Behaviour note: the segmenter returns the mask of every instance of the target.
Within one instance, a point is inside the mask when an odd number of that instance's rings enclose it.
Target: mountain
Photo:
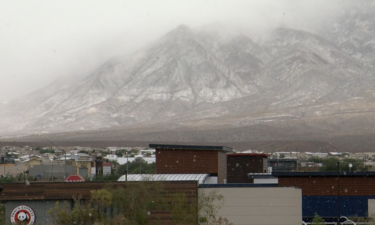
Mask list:
[[[258,93],[258,86],[250,81],[249,76],[255,73],[252,66],[248,66],[247,61],[258,65],[262,62],[246,50],[240,53],[229,46],[239,45],[237,39],[246,45],[256,45],[248,38],[242,35],[231,38],[220,43],[220,48],[216,49],[211,46],[206,46],[203,40],[207,40],[209,35],[201,33],[196,34],[189,27],[181,25],[158,40],[129,58],[112,60],[101,67],[85,79],[73,86],[57,89],[50,87],[10,104],[8,114],[13,118],[11,123],[17,120],[17,128],[31,131],[68,130],[74,127],[78,129],[91,129],[114,126],[129,123],[140,122],[174,117],[192,109],[200,104],[213,104],[231,100]],[[230,63],[241,56],[227,56],[227,51],[233,51],[237,54],[242,54],[248,57],[234,66]],[[18,111],[20,114],[14,115],[14,111]]]
[[[225,25],[216,23],[194,29],[180,25],[132,55],[111,59],[85,78],[74,83],[63,85],[58,81],[34,93],[3,105],[0,109],[0,134],[21,134],[81,131],[86,135],[74,137],[86,138],[88,134],[108,139],[125,137],[133,141],[149,140],[172,141],[235,142],[277,140],[337,140],[341,137],[367,136],[374,133],[375,97],[373,70],[375,29],[373,25],[375,6],[371,1],[362,1],[352,7],[346,6],[334,21],[315,33],[287,28],[278,28],[271,31],[257,43],[245,34]]]
[[[375,17],[374,13],[375,9],[375,3],[369,0],[365,0],[355,4],[348,2],[343,2],[343,7],[345,9],[341,11],[334,23],[326,29],[321,31],[321,35],[328,40],[332,41],[344,51],[362,63],[372,72],[374,72],[374,62],[375,51],[374,47],[375,41],[374,42],[375,30]]]

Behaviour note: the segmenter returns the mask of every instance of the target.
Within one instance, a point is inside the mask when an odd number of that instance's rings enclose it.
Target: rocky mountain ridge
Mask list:
[[[57,82],[27,96],[0,107],[0,134],[16,134],[45,133],[107,129],[115,131],[131,129],[138,132],[127,135],[131,138],[141,137],[166,141],[179,139],[189,141],[195,140],[173,137],[178,133],[191,132],[195,130],[214,130],[233,129],[238,130],[230,136],[227,131],[206,138],[210,141],[228,139],[228,136],[238,141],[251,140],[275,140],[317,138],[323,138],[329,135],[351,135],[369,134],[375,131],[372,127],[375,107],[374,100],[373,49],[375,49],[375,17],[370,13],[375,11],[373,4],[369,1],[363,1],[359,6],[339,16],[330,29],[314,34],[305,31],[286,28],[277,28],[271,32],[258,44],[242,33],[221,27],[216,24],[197,30],[181,25],[129,57],[124,57],[110,60],[84,79],[74,85],[63,87]],[[166,132],[164,137],[153,134],[149,136],[138,135],[161,130]]]

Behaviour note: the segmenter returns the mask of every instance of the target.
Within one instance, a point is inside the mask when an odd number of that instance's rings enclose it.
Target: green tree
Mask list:
[[[1,202],[0,207],[0,225],[6,225],[6,213],[5,206],[5,202]]]
[[[163,184],[156,182],[149,183],[141,182],[133,182],[125,188],[119,187],[108,186],[100,190],[95,191],[91,191],[91,198],[86,202],[79,198],[74,198],[75,205],[71,211],[68,204],[61,205],[57,202],[54,209],[52,209],[48,212],[52,219],[53,225],[83,224],[87,225],[112,224],[137,225],[144,225],[149,224],[150,216],[150,211],[156,209],[164,210],[163,197]],[[104,213],[108,207],[113,209],[110,213]]]
[[[319,163],[323,163],[324,159],[320,157],[311,157],[307,160],[306,161],[310,162]]]
[[[208,193],[202,192],[199,197],[198,202],[199,220],[199,224],[204,225],[234,225],[231,223],[225,218],[220,217],[217,215],[218,211],[224,203],[224,199],[223,195],[220,195],[215,192],[217,191],[211,191]]]
[[[141,174],[139,173],[146,174],[154,174],[155,172],[155,163],[148,163],[144,160],[141,158],[136,158],[133,162],[129,162],[128,168],[129,168],[128,174]],[[119,166],[117,170],[117,174],[122,174],[120,175],[126,174],[127,165],[125,164],[120,166]]]
[[[77,153],[82,153],[89,154],[89,152],[84,150],[81,150]]]
[[[84,225],[105,224],[102,222],[106,222],[105,225],[110,219],[103,212],[105,208],[111,205],[112,193],[106,190],[102,189],[103,190],[95,190],[91,191],[91,199],[85,203],[81,198],[77,197],[74,198],[74,206],[71,211],[68,203],[60,205],[57,201],[54,208],[49,211],[48,212],[52,219],[52,224],[57,225],[86,224]]]
[[[192,204],[188,202],[190,201],[185,193],[174,193],[169,195],[171,212],[173,220],[177,225],[196,224],[198,223],[198,219],[197,215],[198,211],[196,201]]]
[[[119,174],[107,174],[109,175],[104,175],[96,176],[90,179],[87,179],[87,181],[96,182],[115,182],[119,179],[121,175]]]
[[[351,171],[367,171],[368,169],[364,164],[364,163],[362,160],[346,158],[341,161],[339,159],[335,158],[327,158],[322,160],[323,166],[318,170],[321,171],[330,171],[335,172],[338,170],[337,166],[337,162],[341,162],[340,163],[339,167],[340,171],[349,171],[349,165],[351,162],[352,166]]]
[[[126,211],[126,217],[130,224],[136,224],[140,225],[149,224],[150,216],[155,217],[155,215],[151,215],[151,211],[157,209],[161,210],[166,208],[165,203],[163,197],[164,187],[161,182],[133,182],[128,185],[126,189],[120,187],[116,188],[113,192],[115,197],[113,200],[113,207],[117,209],[121,209]]]
[[[374,214],[369,213],[367,217],[359,217],[357,216],[349,217],[350,220],[357,223],[357,222],[360,223],[364,223],[362,222],[369,224],[374,224],[375,220]]]
[[[39,149],[39,154],[51,153],[55,153],[55,151],[51,149],[45,149],[47,150],[41,149]]]
[[[325,222],[316,212],[314,216],[311,224],[318,225],[325,225]]]
[[[368,171],[368,167],[366,167],[363,160],[359,159],[357,159],[345,158],[340,164],[340,170],[343,171],[349,171],[349,163],[350,164],[352,164],[352,168],[350,170],[353,171]]]
[[[9,176],[0,176],[0,183],[11,183],[16,182],[17,179],[11,175]]]
[[[174,224],[183,225],[194,225],[198,224],[198,211],[201,225],[232,225],[227,220],[216,215],[219,208],[224,200],[223,196],[213,192],[206,194],[200,195],[199,199],[193,198],[189,198],[189,194],[172,190],[165,190],[163,182],[152,182],[128,182],[125,187],[117,185],[109,185],[100,190],[95,191],[91,191],[91,198],[85,201],[79,198],[74,198],[74,207],[71,209],[69,204],[61,204],[57,202],[54,208],[48,212],[52,219],[52,224],[57,225],[79,224],[92,225],[116,224],[120,225],[146,225],[150,224],[150,219],[154,222],[162,221],[162,218],[152,212],[157,212],[170,213]],[[108,209],[112,210],[106,211]]]

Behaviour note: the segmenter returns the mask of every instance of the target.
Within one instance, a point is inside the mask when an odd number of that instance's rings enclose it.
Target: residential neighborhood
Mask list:
[[[54,181],[63,181],[68,175],[80,175],[86,178],[91,178],[100,175],[100,176],[115,173],[116,166],[123,165],[128,162],[132,162],[138,159],[142,159],[146,163],[155,163],[155,150],[139,147],[109,147],[104,149],[78,146],[66,147],[47,146],[32,148],[28,146],[1,146],[0,176],[5,177],[16,177],[27,176],[27,179],[35,181],[48,181],[54,179]],[[107,162],[110,169],[106,170],[102,168],[98,169],[98,162]]]
[[[3,177],[11,176],[15,177],[24,175],[36,181],[49,181],[53,176],[55,181],[62,181],[69,175],[80,175],[87,178],[93,177],[99,175],[106,175],[116,173],[116,168],[127,163],[133,162],[138,159],[144,161],[144,163],[151,164],[156,162],[155,154],[155,150],[147,147],[122,147],[110,146],[106,148],[98,148],[78,146],[67,147],[45,146],[40,147],[18,146],[1,146],[0,175]],[[266,170],[281,171],[322,171],[324,160],[331,159],[345,160],[363,162],[363,170],[368,171],[375,171],[375,153],[371,152],[358,152],[354,153],[346,152],[330,152],[326,153],[320,152],[305,152],[287,151],[267,153],[254,150],[249,150],[238,152],[234,149],[232,154],[263,154],[267,161],[267,166]],[[99,172],[96,165],[98,161],[110,163],[111,169],[104,172],[101,169]],[[349,171],[352,169],[348,167],[342,169]]]

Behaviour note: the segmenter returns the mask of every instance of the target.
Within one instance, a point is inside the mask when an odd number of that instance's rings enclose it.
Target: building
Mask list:
[[[156,159],[156,174],[207,174],[218,176],[218,183],[225,183],[227,179],[227,160],[226,153],[232,153],[232,148],[221,146],[204,146],[182,145],[172,145],[154,144],[150,144],[149,148],[155,149]]]
[[[306,156],[309,158],[313,157],[324,158],[328,157],[328,153],[314,152],[305,152]]]
[[[315,213],[316,213],[327,221],[336,221],[339,215],[348,217],[366,217],[375,213],[375,189],[373,188],[375,184],[375,172],[289,172],[275,172],[271,175],[278,177],[278,186],[291,186],[303,189],[302,190],[302,210],[303,220],[306,222],[311,221]]]
[[[208,174],[130,174],[126,175],[122,175],[117,181],[121,182],[122,181],[130,181],[128,182],[135,181],[193,181],[197,182],[198,185],[203,184],[217,184],[217,177],[213,177]]]
[[[25,162],[28,168],[32,168],[35,165],[40,165],[42,160],[41,161],[41,157],[36,155],[31,155],[23,162]]]
[[[271,167],[273,172],[290,171],[298,171],[298,160],[296,159],[269,159],[269,167]]]
[[[227,154],[227,183],[253,183],[253,180],[248,178],[248,173],[267,173],[268,169],[267,156],[266,154],[259,154],[251,153],[245,154],[240,153],[236,154]]]
[[[29,186],[22,183],[8,183],[2,184],[3,190],[0,196],[0,201],[5,202],[5,212],[6,224],[11,224],[11,218],[20,213],[24,212],[32,216],[33,225],[43,225],[52,224],[51,217],[47,212],[55,207],[56,202],[73,206],[74,204],[73,196],[79,196],[82,201],[89,199],[91,190],[98,190],[110,185],[118,187],[129,188],[131,184],[123,182],[122,183],[84,182],[31,182]],[[198,189],[197,182],[187,181],[181,181],[177,182],[163,182],[163,188],[168,191],[162,193],[166,199],[168,194],[181,193],[189,193],[186,198],[193,199],[189,202],[195,202],[192,200],[197,199]],[[172,217],[171,213],[159,209],[149,211],[153,218],[150,218],[150,224],[162,224],[171,225]]]
[[[107,146],[106,151],[113,153],[115,153],[118,149],[119,151],[118,147],[112,146],[113,147],[108,147]]]
[[[190,181],[183,181],[183,179],[179,179],[175,181],[161,181],[157,184],[163,185],[163,198],[168,201],[169,197],[179,193],[187,196],[187,204],[196,204],[196,200],[208,196],[213,193],[217,196],[222,196],[224,200],[218,209],[216,216],[225,218],[235,225],[253,225],[266,224],[297,225],[301,224],[302,211],[301,208],[301,189],[292,187],[279,187],[275,185],[231,184],[204,184],[198,185],[200,180],[207,176],[205,175],[198,175]],[[33,182],[28,185],[21,183],[10,183],[2,184],[3,190],[0,201],[5,202],[5,211],[6,223],[10,225],[10,217],[22,213],[22,209],[26,209],[33,217],[34,225],[52,224],[50,215],[46,212],[55,207],[56,202],[63,203],[70,205],[74,205],[73,196],[81,196],[81,200],[86,200],[90,198],[90,191],[101,189],[110,185],[116,187],[131,188],[136,182],[119,182],[113,183],[91,182]],[[155,210],[150,210],[150,224],[163,224],[170,225],[175,224],[173,221],[173,214],[169,211],[157,209]],[[144,181],[146,187],[152,188],[151,181]],[[110,207],[106,213],[112,213]]]
[[[198,196],[206,195],[212,192],[222,195],[224,199],[221,206],[218,210],[217,217],[227,218],[230,223],[236,225],[252,225],[267,224],[290,225],[297,225],[301,224],[302,210],[301,189],[292,187],[278,187],[270,184],[266,185],[246,184],[204,184],[199,186],[198,192]]]
[[[91,172],[92,162],[94,161],[92,157],[90,155],[83,153],[79,153],[76,155],[74,155],[70,157],[74,160],[73,164],[75,165],[76,169],[76,173],[77,175],[81,175],[83,177],[88,177],[90,172]]]
[[[282,158],[293,159],[297,159],[298,157],[299,152],[274,152],[271,156],[272,159],[278,159]]]

